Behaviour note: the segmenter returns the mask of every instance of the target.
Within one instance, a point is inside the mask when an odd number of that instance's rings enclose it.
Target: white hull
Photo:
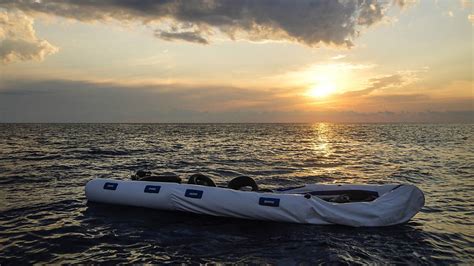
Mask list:
[[[327,185],[323,184],[307,185],[297,188],[269,193],[263,192],[240,191],[223,188],[184,184],[141,181],[125,181],[109,179],[95,179],[88,182],[85,189],[87,200],[95,202],[143,207],[164,210],[172,210],[219,216],[307,224],[338,224],[352,226],[386,226],[404,223],[411,219],[424,206],[424,194],[414,185]],[[376,200],[365,202],[335,203],[323,200],[317,196],[305,197],[305,193],[331,191],[336,190],[365,190],[376,192],[379,196]]]

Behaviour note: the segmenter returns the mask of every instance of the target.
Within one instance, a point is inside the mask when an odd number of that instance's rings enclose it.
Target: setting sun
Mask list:
[[[334,82],[328,81],[323,81],[321,82],[320,82],[312,88],[307,92],[307,96],[317,98],[322,98],[328,96],[333,93],[336,89],[336,86]]]

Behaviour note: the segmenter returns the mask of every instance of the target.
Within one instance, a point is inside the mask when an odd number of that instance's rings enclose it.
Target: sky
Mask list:
[[[98,1],[60,0],[0,0],[0,122],[273,122],[474,122],[473,58],[474,14],[472,0],[192,0],[187,1],[167,0],[160,1],[108,0]]]

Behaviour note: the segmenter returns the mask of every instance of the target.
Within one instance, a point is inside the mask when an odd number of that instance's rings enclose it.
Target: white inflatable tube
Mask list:
[[[337,224],[351,226],[388,226],[407,222],[424,206],[424,196],[421,190],[412,185],[316,185],[309,185],[272,192],[261,192],[241,191],[224,188],[172,183],[141,181],[126,181],[107,179],[95,179],[88,182],[85,189],[87,199],[92,202],[106,203],[150,208],[162,210],[173,210],[218,216],[308,224]],[[323,200],[316,195],[324,195],[331,191],[359,190],[370,191],[378,195],[375,200],[367,202],[334,203]]]

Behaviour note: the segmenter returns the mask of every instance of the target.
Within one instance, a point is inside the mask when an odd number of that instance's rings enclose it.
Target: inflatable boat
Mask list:
[[[418,213],[424,204],[424,194],[416,186],[407,184],[367,185],[337,184],[312,184],[272,190],[268,189],[264,190],[258,188],[254,180],[244,176],[236,178],[229,183],[228,187],[217,187],[211,179],[201,174],[192,175],[187,184],[182,184],[180,178],[172,174],[154,175],[138,173],[133,180],[93,179],[86,184],[85,191],[88,201],[94,202],[142,207],[164,210],[181,211],[209,215],[248,219],[319,225],[335,224],[359,227],[387,226],[405,223]],[[252,190],[241,190],[246,187]]]

